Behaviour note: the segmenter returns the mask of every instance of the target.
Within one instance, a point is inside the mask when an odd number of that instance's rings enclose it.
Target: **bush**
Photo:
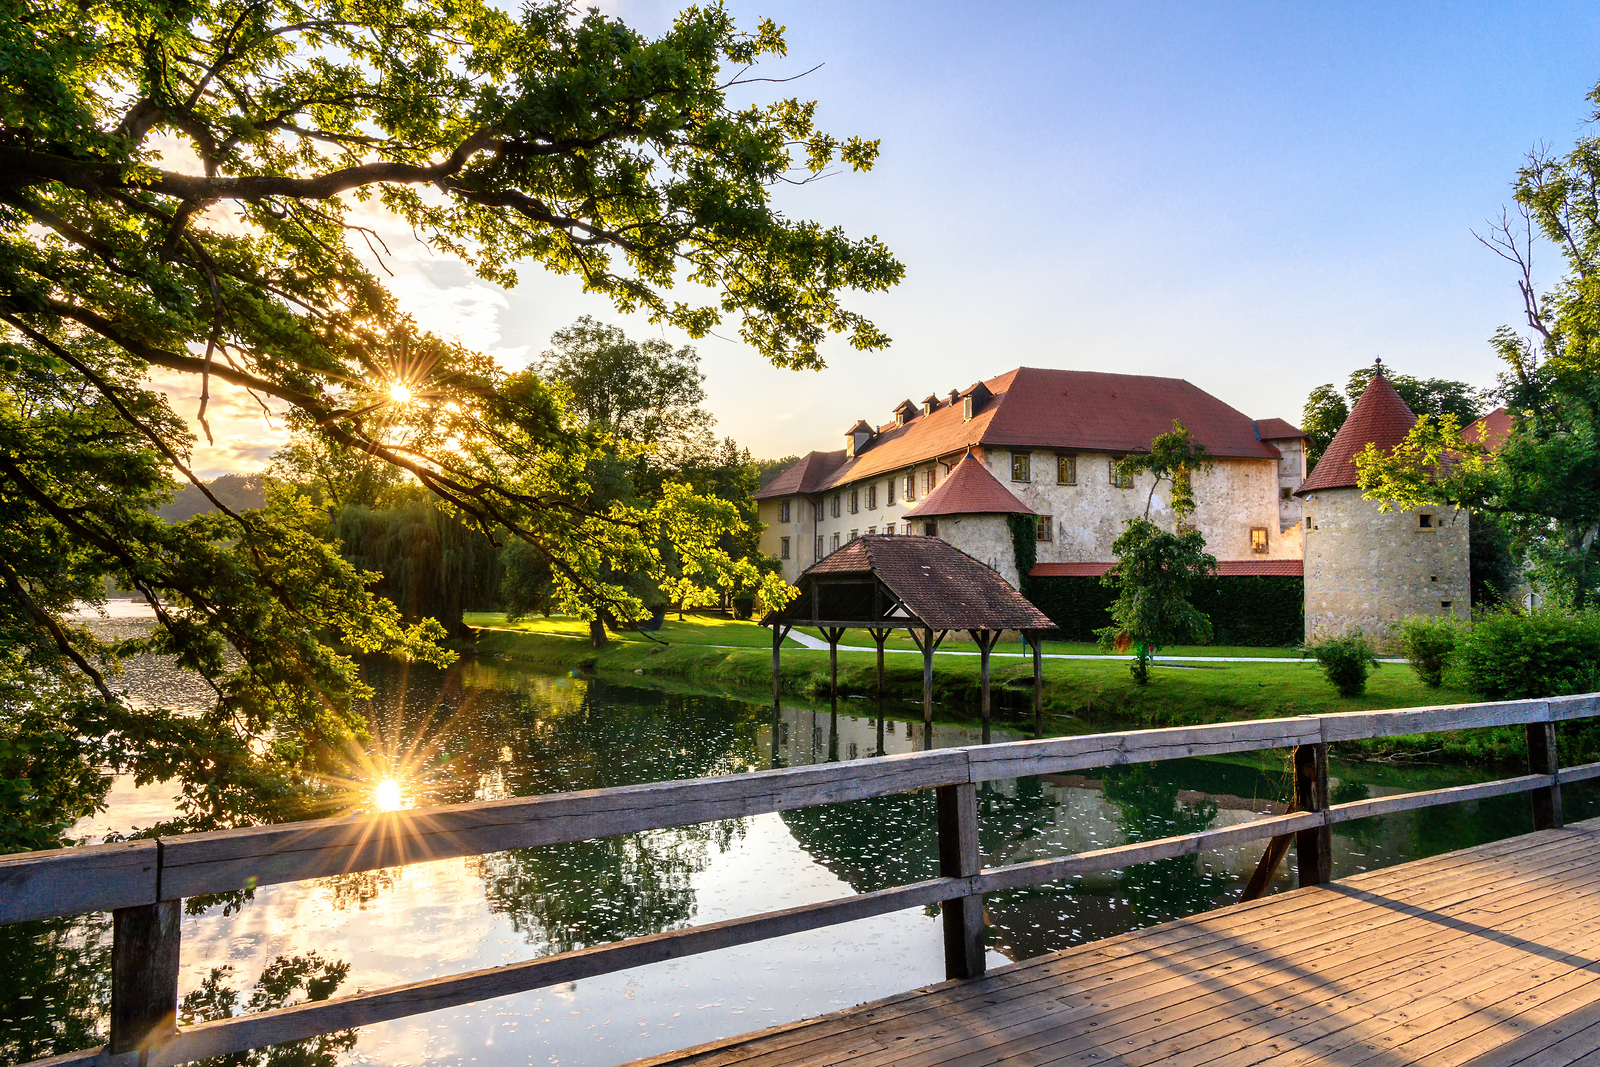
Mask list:
[[[1356,628],[1341,636],[1308,643],[1302,648],[1302,654],[1314,658],[1319,664],[1328,680],[1342,697],[1361,696],[1365,691],[1367,678],[1371,669],[1379,666],[1374,642]]]
[[[1483,616],[1461,642],[1454,659],[1465,687],[1488,699],[1524,699],[1592,692],[1600,688],[1600,612],[1569,613],[1557,608],[1544,608],[1525,613],[1500,608]]]
[[[1427,687],[1437,688],[1441,686],[1448,659],[1464,637],[1464,628],[1453,616],[1409,616],[1400,623],[1400,642],[1407,661]]]

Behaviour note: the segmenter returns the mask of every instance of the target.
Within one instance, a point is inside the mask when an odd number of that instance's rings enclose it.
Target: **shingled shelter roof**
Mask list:
[[[953,515],[1005,514],[1035,514],[991,474],[982,462],[969,452],[938,487],[922,501],[903,513],[905,518],[925,518]]]
[[[1323,489],[1354,487],[1358,484],[1358,472],[1353,459],[1370,443],[1382,450],[1390,450],[1403,441],[1416,421],[1416,417],[1385,376],[1380,371],[1373,378],[1309,476],[1297,491],[1297,496]]]
[[[1045,630],[1055,625],[993,569],[937,537],[870,535],[856,539],[803,572],[797,582],[802,594],[780,611],[769,613],[762,624],[925,627],[936,630]]]

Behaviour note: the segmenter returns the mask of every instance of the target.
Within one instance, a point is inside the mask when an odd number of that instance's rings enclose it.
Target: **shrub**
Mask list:
[[[1466,687],[1487,699],[1526,699],[1590,692],[1600,688],[1600,613],[1590,611],[1573,614],[1557,608],[1543,608],[1524,613],[1509,609],[1498,609],[1483,616],[1463,638],[1454,659]]]
[[[1464,628],[1453,616],[1409,616],[1400,623],[1400,642],[1407,661],[1419,677],[1429,687],[1438,689],[1441,685],[1448,660],[1464,636]]]
[[[1353,629],[1343,635],[1306,643],[1301,654],[1315,658],[1329,681],[1343,698],[1362,695],[1365,691],[1367,678],[1371,669],[1379,666],[1374,643],[1358,629]]]

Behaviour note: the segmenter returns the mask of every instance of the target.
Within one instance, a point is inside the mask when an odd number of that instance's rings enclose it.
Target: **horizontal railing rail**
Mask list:
[[[1600,693],[1571,697],[1260,720],[1002,743],[706,778],[492,801],[0,856],[0,924],[105,910],[114,912],[112,1044],[34,1063],[58,1065],[124,1060],[159,1067],[323,1034],[933,903],[945,903],[947,966],[952,978],[982,973],[981,896],[1266,839],[1281,853],[1292,834],[1304,845],[1348,820],[1522,792],[1535,794],[1538,823],[1560,825],[1559,786],[1600,776],[1600,763],[1559,769],[1554,762],[1553,723],[1600,715]],[[940,877],[913,884],[616,942],[491,968],[174,1030],[177,905],[185,897],[462,856],[571,842],[930,789],[939,795]],[[977,861],[975,786],[992,780],[1192,757],[1284,748],[1297,750],[1297,807],[1307,809],[1159,840],[985,869]],[[1331,805],[1326,802],[1326,745],[1335,742],[1518,724],[1528,728],[1533,773],[1514,778]],[[171,1005],[162,1017],[118,1019],[116,986],[149,981],[174,987],[155,1002]],[[117,965],[117,952],[166,927],[166,970]],[[1300,797],[1300,752],[1322,751],[1321,802]],[[148,989],[123,1001],[149,1004]],[[1325,859],[1315,880],[1327,878]]]

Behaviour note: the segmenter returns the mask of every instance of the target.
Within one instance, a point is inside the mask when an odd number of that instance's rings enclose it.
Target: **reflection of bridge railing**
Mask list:
[[[1561,769],[1556,760],[1554,723],[1600,715],[1600,695],[1262,720],[1005,743],[692,780],[640,785],[0,856],[0,924],[104,910],[114,911],[110,1044],[35,1064],[143,1063],[159,1067],[323,1034],[937,902],[943,906],[947,970],[951,977],[972,977],[983,972],[982,895],[1262,839],[1273,839],[1252,884],[1265,882],[1295,836],[1302,884],[1327,881],[1329,827],[1347,820],[1518,792],[1532,793],[1536,830],[1561,825],[1560,785],[1600,776],[1600,763]],[[841,802],[924,788],[937,789],[940,877],[914,884],[607,944],[503,966],[176,1029],[181,898],[410,863],[561,843]],[[1241,825],[983,870],[978,851],[976,784],[999,779],[1197,756],[1293,747],[1298,810]],[[1328,803],[1326,746],[1332,742],[1505,725],[1526,725],[1532,773],[1521,777],[1334,805]]]

